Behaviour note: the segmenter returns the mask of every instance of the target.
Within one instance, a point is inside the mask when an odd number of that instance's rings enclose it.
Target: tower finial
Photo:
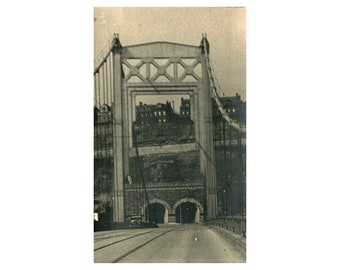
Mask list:
[[[119,39],[119,35],[118,33],[114,33],[114,37],[111,44],[111,48],[112,50],[114,49],[118,51],[120,51],[122,47],[122,46]]]
[[[200,46],[202,50],[202,52],[204,52],[204,48],[206,48],[207,53],[209,54],[209,47],[210,47],[209,43],[207,39],[207,33],[202,33],[202,39],[200,45]]]

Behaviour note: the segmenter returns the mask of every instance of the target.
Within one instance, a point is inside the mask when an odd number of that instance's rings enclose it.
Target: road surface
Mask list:
[[[181,225],[160,225],[160,228],[148,229],[121,230],[102,232],[96,232],[94,238],[94,263],[113,263],[117,262],[122,263],[244,263],[246,260],[244,255],[232,244],[211,228],[203,226],[200,224],[185,224]]]

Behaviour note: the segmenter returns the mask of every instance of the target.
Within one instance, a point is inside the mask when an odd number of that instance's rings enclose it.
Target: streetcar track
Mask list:
[[[143,247],[154,240],[172,231],[168,231],[163,233],[162,233],[151,239],[145,242],[138,246],[126,253],[120,256],[111,262],[112,263],[116,263],[123,259],[124,258],[128,256],[139,249]]]
[[[105,240],[112,238],[116,238],[121,237],[127,235],[123,233],[124,234],[115,235],[111,236],[113,235],[106,236],[102,236],[95,239],[94,238],[94,243],[95,243]],[[150,230],[149,232],[151,232]],[[137,235],[136,233],[135,235]]]
[[[115,238],[124,236],[126,234],[119,234],[121,235],[116,235],[112,236],[111,234],[111,236],[107,236],[95,239],[94,238],[94,243],[98,242],[112,238]]]
[[[119,240],[115,242],[110,243],[103,246],[99,247],[93,250],[96,251],[100,250],[102,249],[113,245],[127,240],[140,236],[153,232],[154,231],[149,231],[147,232],[135,235],[133,235],[129,237]],[[112,238],[114,238],[113,236]]]

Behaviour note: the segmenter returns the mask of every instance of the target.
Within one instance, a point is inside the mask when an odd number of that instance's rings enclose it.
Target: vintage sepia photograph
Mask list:
[[[339,258],[340,220],[336,214],[340,203],[339,166],[340,130],[337,126],[339,111],[340,16],[332,1],[172,1],[163,6],[162,1],[48,1],[2,1],[1,17],[1,96],[2,100],[1,165],[1,269],[62,269],[131,268],[190,268],[274,270],[301,269],[340,269]]]
[[[247,235],[246,133],[246,7],[240,7],[137,7],[94,7],[94,70],[93,74],[94,138],[93,212],[94,220],[94,263],[245,263]]]

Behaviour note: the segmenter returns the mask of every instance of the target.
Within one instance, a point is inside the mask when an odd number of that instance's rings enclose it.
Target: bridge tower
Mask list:
[[[122,47],[119,36],[115,34],[110,51],[95,71],[95,81],[96,99],[101,100],[99,103],[108,103],[112,109],[112,124],[106,134],[112,134],[112,146],[108,154],[112,159],[113,172],[112,176],[112,209],[114,222],[125,222],[126,215],[124,191],[124,185],[130,174],[130,158],[135,155],[133,136],[133,124],[136,119],[136,96],[153,95],[176,95],[185,94],[190,96],[191,112],[191,117],[194,122],[195,138],[194,147],[199,153],[199,163],[200,179],[204,192],[203,201],[205,218],[210,219],[216,217],[217,207],[217,196],[215,158],[213,140],[213,128],[210,83],[207,65],[209,50],[209,43],[205,35],[203,36],[199,46],[186,45],[168,42],[153,42]],[[105,100],[100,93],[106,93],[109,97]]]

